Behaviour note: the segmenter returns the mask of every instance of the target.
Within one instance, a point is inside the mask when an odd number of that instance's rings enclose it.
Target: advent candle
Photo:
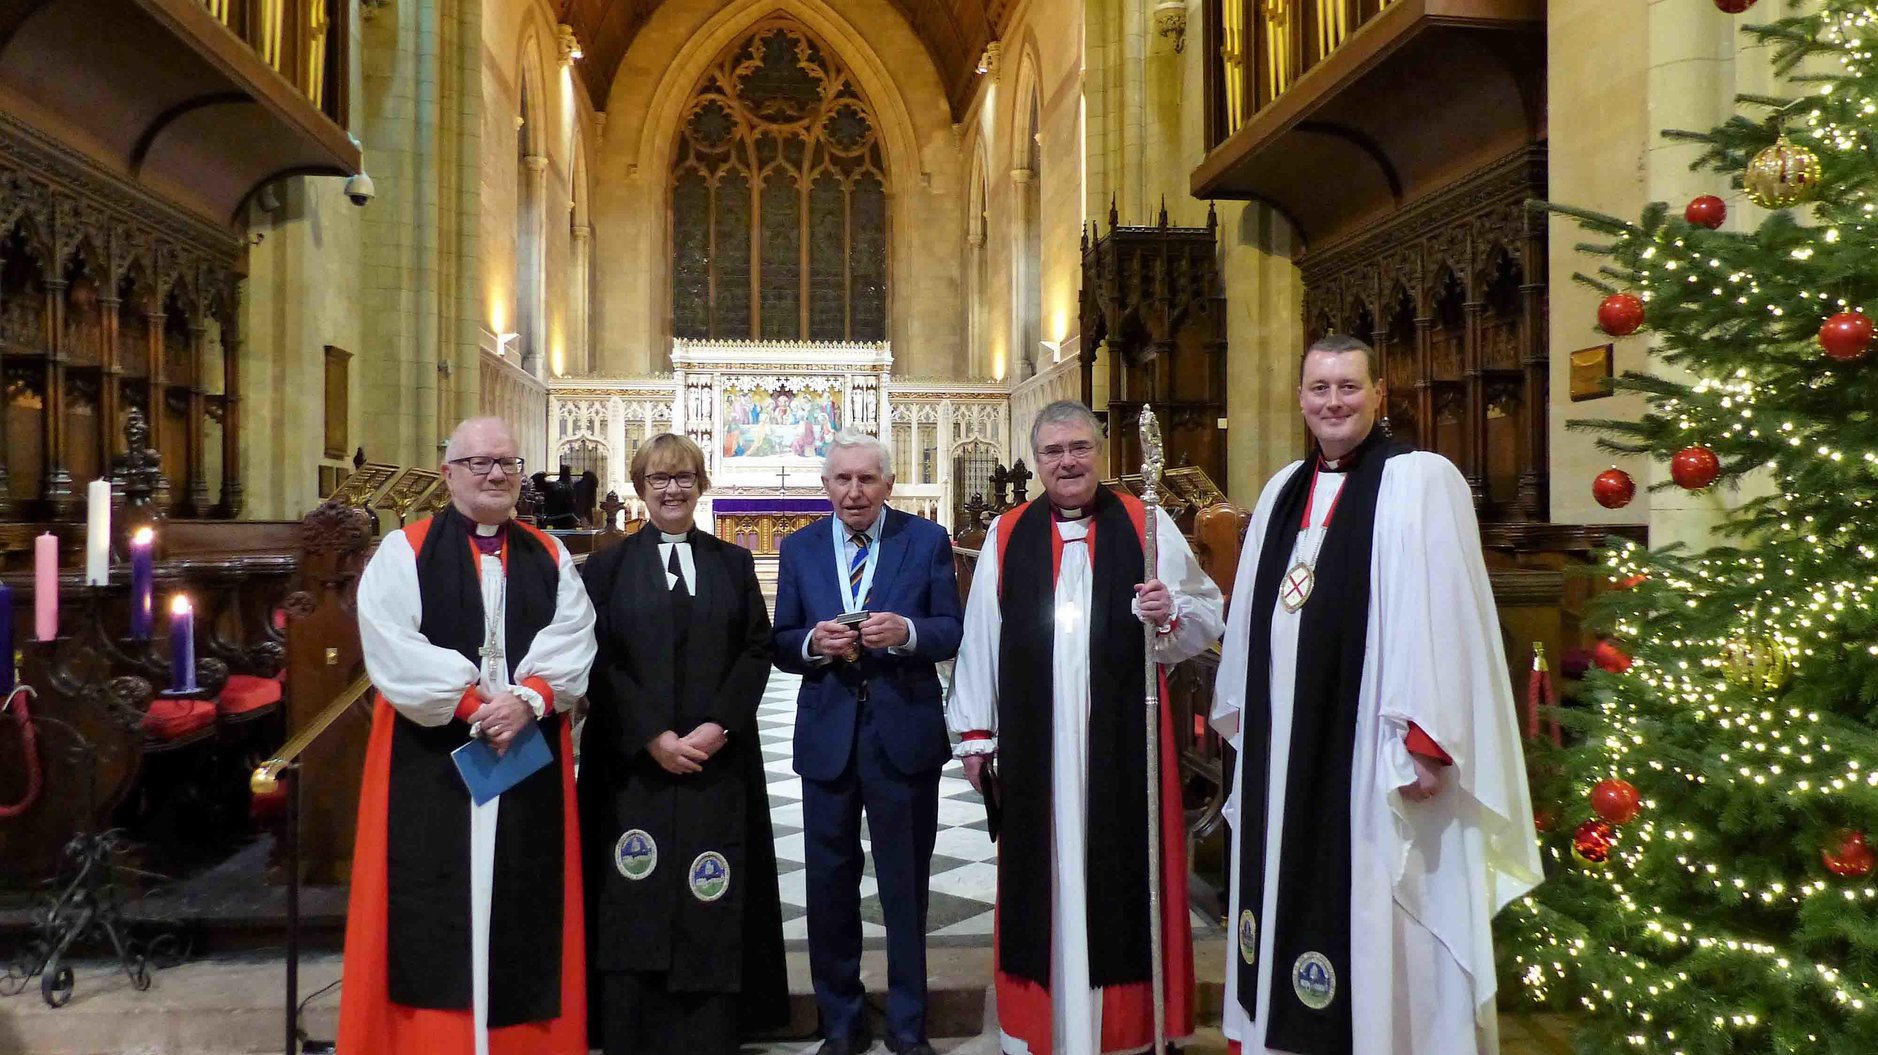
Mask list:
[[[12,590],[4,583],[0,581],[0,700],[4,700],[13,689],[15,684],[13,633],[13,609]]]
[[[86,564],[85,581],[87,585],[99,586],[108,585],[111,508],[110,483],[101,479],[92,481],[88,487],[88,522],[86,542]]]
[[[58,637],[58,557],[56,536],[48,531],[35,538],[35,635],[39,641],[50,641]]]
[[[151,638],[153,619],[153,530],[147,526],[137,530],[130,543],[131,563],[131,601],[130,624],[132,640],[147,641]]]
[[[171,615],[169,627],[170,633],[171,691],[177,693],[194,692],[197,688],[195,678],[195,653],[193,639],[193,611],[186,595],[178,594],[173,599],[170,607]]]

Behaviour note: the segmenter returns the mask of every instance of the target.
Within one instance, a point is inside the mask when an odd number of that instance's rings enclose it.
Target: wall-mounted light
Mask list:
[[[557,26],[557,41],[560,52],[561,65],[568,66],[584,57],[584,53],[573,28],[569,25],[564,23]]]
[[[993,40],[987,44],[976,67],[976,72],[980,75],[989,75],[993,80],[997,80],[1001,57],[1001,42]]]
[[[521,336],[519,332],[505,332],[497,335],[497,355],[506,359],[509,346]]]

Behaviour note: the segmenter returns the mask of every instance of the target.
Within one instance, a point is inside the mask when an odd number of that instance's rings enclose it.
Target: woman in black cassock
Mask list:
[[[770,622],[749,552],[698,529],[693,520],[699,498],[709,485],[702,452],[690,439],[667,432],[646,442],[632,460],[631,477],[650,519],[636,534],[588,558],[583,574],[597,614],[598,652],[589,688],[590,711],[582,735],[578,786],[588,907],[590,1044],[610,1055],[733,1055],[741,1034],[776,1028],[787,1021],[787,986],[774,849],[756,714],[771,664]]]

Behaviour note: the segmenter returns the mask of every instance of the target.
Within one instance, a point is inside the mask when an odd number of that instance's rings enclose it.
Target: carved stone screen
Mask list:
[[[775,18],[759,25],[720,58],[703,77],[688,108],[671,167],[673,336],[690,339],[874,342],[887,338],[888,184],[875,115],[846,70],[824,46],[793,21]]]

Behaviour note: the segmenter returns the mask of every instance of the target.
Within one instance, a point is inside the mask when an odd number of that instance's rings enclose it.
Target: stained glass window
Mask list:
[[[876,341],[886,339],[889,241],[887,199],[890,189],[876,120],[848,71],[796,22],[775,18],[759,25],[724,54],[701,79],[681,130],[671,172],[673,334],[698,339],[829,340]]]

